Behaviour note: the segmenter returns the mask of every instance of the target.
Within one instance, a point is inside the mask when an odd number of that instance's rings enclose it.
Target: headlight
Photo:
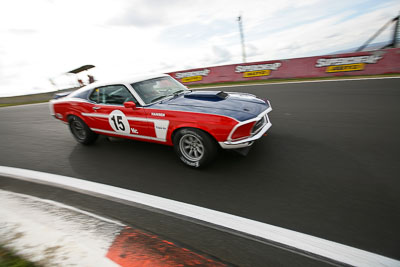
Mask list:
[[[231,138],[232,140],[236,140],[246,138],[250,136],[253,127],[256,122],[254,121],[240,126],[236,128],[236,129],[232,135]]]
[[[267,116],[265,116],[267,115],[263,116],[260,120],[255,123],[251,131],[251,134],[254,135],[258,133],[268,122]]]

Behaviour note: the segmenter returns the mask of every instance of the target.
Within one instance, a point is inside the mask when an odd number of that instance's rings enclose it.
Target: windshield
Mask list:
[[[188,91],[187,88],[172,78],[167,76],[166,77],[162,77],[148,80],[131,84],[131,85],[145,103],[147,105],[158,101],[167,97],[177,95],[186,91]]]

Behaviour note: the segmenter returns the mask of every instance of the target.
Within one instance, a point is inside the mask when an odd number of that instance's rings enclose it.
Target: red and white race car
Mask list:
[[[87,145],[94,143],[99,134],[158,143],[173,146],[178,156],[184,164],[194,167],[201,167],[210,162],[216,155],[219,147],[223,149],[243,149],[251,146],[254,141],[262,137],[271,125],[267,114],[272,110],[268,100],[264,101],[251,94],[216,91],[191,91],[170,76],[164,74],[160,75],[145,76],[108,83],[97,82],[81,88],[69,94],[50,101],[50,111],[54,117],[68,124],[73,135],[78,142]]]

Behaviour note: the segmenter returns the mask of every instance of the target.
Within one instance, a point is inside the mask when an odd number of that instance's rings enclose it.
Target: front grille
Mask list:
[[[252,132],[252,136],[253,135],[257,134],[267,123],[267,119],[266,116],[264,116],[258,121],[257,121],[253,127],[251,134]]]

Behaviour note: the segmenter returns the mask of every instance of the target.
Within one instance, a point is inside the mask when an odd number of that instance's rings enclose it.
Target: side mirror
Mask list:
[[[124,106],[125,108],[129,108],[136,109],[136,104],[132,101],[126,101],[128,102],[124,102]]]

